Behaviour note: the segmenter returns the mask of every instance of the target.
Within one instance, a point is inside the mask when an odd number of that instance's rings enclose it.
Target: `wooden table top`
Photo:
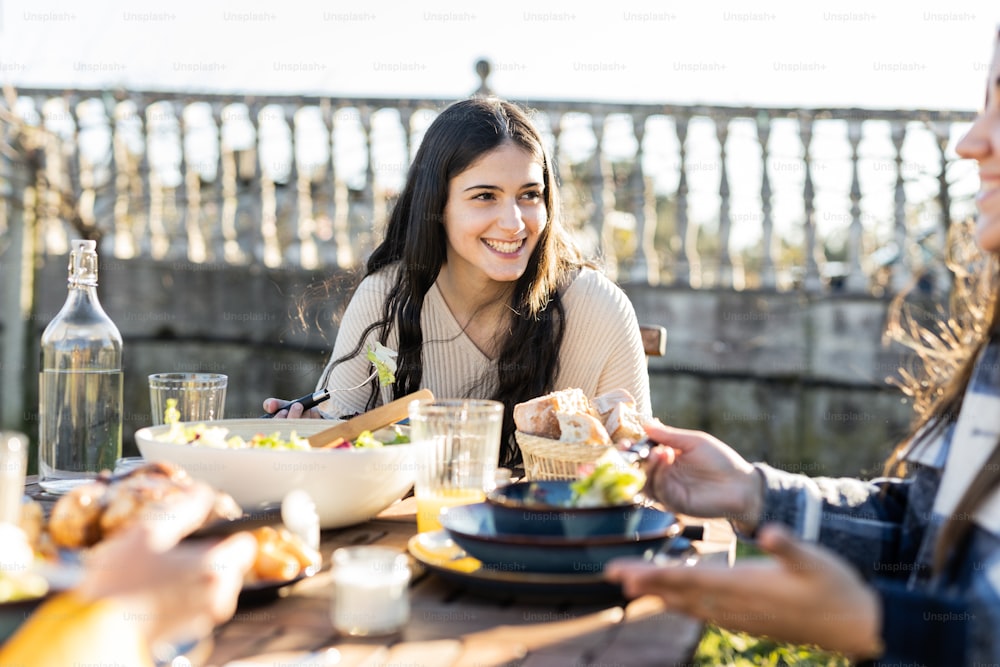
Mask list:
[[[209,656],[197,660],[207,667],[321,666],[330,665],[461,667],[507,665],[534,667],[591,664],[640,666],[689,664],[704,628],[701,622],[664,610],[658,598],[646,597],[630,601],[555,593],[542,596],[526,595],[524,590],[483,590],[429,570],[411,556],[410,620],[400,633],[381,638],[358,638],[339,635],[330,621],[332,583],[329,568],[330,554],[339,546],[377,544],[407,551],[407,541],[416,533],[414,498],[406,498],[363,525],[323,532],[321,548],[325,566],[318,574],[282,590],[278,598],[253,605],[241,605],[231,621],[217,628]],[[704,560],[733,558],[735,539],[726,521],[693,520],[706,526],[703,539],[694,543]]]

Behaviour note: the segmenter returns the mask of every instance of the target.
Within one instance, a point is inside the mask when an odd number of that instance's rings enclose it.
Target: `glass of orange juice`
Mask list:
[[[444,507],[481,502],[495,485],[504,407],[499,401],[464,399],[430,399],[415,401],[409,405],[410,439],[414,443],[417,462],[414,492],[417,504],[417,532],[427,532],[441,529],[439,518],[440,510]]]

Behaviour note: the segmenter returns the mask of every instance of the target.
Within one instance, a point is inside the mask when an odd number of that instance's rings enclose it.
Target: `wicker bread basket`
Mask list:
[[[579,467],[583,464],[593,463],[608,450],[608,445],[596,445],[568,442],[531,435],[517,431],[514,435],[522,453],[525,476],[526,480],[548,480],[575,479],[580,476]]]

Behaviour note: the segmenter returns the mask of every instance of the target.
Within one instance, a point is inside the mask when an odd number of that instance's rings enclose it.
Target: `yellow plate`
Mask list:
[[[588,599],[622,599],[621,586],[605,581],[599,573],[560,573],[528,572],[512,569],[507,571],[501,567],[484,567],[481,561],[466,555],[464,551],[453,542],[445,530],[420,533],[411,537],[408,543],[408,550],[413,557],[428,569],[446,579],[476,591],[508,597],[512,594],[531,596],[561,596],[565,598],[582,596]]]
[[[425,565],[434,568],[443,568],[459,572],[472,573],[481,569],[482,563],[478,560],[469,556],[448,537],[446,532],[442,530],[420,533],[413,536],[408,542],[408,550],[419,561]]]

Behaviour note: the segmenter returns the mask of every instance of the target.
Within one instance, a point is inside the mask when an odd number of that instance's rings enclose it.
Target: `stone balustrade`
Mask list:
[[[563,187],[566,220],[588,250],[605,258],[609,273],[621,282],[743,289],[890,291],[905,285],[937,258],[949,220],[970,214],[975,171],[947,154],[949,143],[972,117],[972,112],[935,110],[801,109],[519,100],[533,110],[548,139]],[[13,180],[25,186],[6,195],[36,204],[39,253],[64,255],[75,226],[100,239],[103,256],[312,268],[356,266],[373,247],[426,124],[450,100],[210,95],[143,91],[20,90],[13,111],[30,133],[42,128],[33,165],[8,161],[7,170],[36,170]],[[477,94],[490,94],[487,62],[477,68],[483,82]]]

